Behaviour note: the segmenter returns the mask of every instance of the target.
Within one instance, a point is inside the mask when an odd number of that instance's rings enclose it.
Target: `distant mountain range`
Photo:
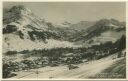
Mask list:
[[[5,10],[3,16],[3,49],[6,53],[6,51],[15,50],[20,51],[28,49],[28,50],[39,49],[47,48],[62,47],[71,47],[87,46],[93,45],[101,43],[106,43],[104,42],[110,41],[114,42],[121,38],[122,35],[126,35],[125,34],[126,29],[125,22],[119,22],[118,20],[112,19],[102,19],[98,21],[90,22],[92,21],[81,21],[75,24],[74,24],[67,22],[61,23],[64,25],[54,25],[50,22],[47,22],[41,19],[37,16],[30,10],[24,7],[24,6],[18,5],[20,6],[14,6],[8,10]]]

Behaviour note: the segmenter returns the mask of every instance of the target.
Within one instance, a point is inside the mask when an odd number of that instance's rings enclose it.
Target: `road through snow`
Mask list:
[[[103,58],[99,60],[92,61],[88,63],[82,63],[78,65],[80,67],[75,69],[69,70],[67,66],[64,66],[50,67],[49,66],[42,68],[37,69],[39,70],[35,69],[31,70],[28,72],[29,71],[25,72],[17,72],[17,76],[16,76],[10,79],[86,79],[90,77],[94,76],[102,71],[107,68],[111,66],[115,61],[119,60],[120,59],[116,59],[112,60],[112,56],[110,56],[106,58]]]

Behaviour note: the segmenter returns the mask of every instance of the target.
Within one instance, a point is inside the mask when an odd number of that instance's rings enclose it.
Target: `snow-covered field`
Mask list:
[[[110,57],[100,59],[100,60],[91,61],[88,63],[84,63],[77,65],[80,67],[75,69],[69,70],[68,67],[66,65],[64,66],[61,65],[56,67],[49,67],[49,66],[42,68],[30,70],[25,72],[26,71],[22,72],[16,72],[17,76],[10,78],[8,79],[86,79],[90,77],[94,76],[99,73],[100,73],[105,69],[109,67],[115,62],[118,60],[122,59],[121,58],[117,59],[112,60],[113,56],[108,56]]]
[[[3,41],[3,53],[9,51],[20,51],[27,50],[31,50],[38,49],[36,50],[41,49],[46,49],[57,48],[55,47],[59,48],[63,47],[61,48],[70,47],[78,47],[81,45],[75,45],[71,42],[66,41],[62,41],[51,39],[47,39],[47,41],[46,39],[47,43],[44,43],[44,41],[38,41],[40,40],[32,41],[29,39],[21,39],[19,36],[11,34],[7,34],[9,35],[5,35]],[[5,38],[9,38],[5,40],[7,40],[8,41],[4,41]]]

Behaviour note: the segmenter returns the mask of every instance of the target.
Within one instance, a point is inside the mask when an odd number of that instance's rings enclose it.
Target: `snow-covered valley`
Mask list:
[[[78,21],[80,22],[74,24],[72,23],[66,22],[62,24],[64,25],[53,25],[53,23],[40,18],[35,15],[32,11],[21,5],[17,5],[19,6],[14,6],[11,8],[5,11],[3,15],[3,29],[2,50],[3,56],[2,54],[3,66],[3,78],[8,79],[87,79],[101,73],[112,66],[116,65],[113,67],[114,71],[119,71],[120,68],[124,69],[119,73],[124,79],[125,75],[123,72],[125,69],[124,68],[125,64],[124,60],[126,57],[126,29],[125,22],[121,22],[117,20],[113,19],[99,19],[101,20],[90,22],[92,21]],[[116,64],[115,63],[123,59],[123,64],[119,62],[119,64],[122,66],[118,69],[114,70],[114,68],[119,65]],[[108,79],[110,77],[104,76]]]

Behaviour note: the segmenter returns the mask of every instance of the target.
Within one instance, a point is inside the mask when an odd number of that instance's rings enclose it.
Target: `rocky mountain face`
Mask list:
[[[90,27],[94,25],[95,23],[96,25],[96,21],[81,21],[75,24],[73,24],[69,27],[71,28],[79,31],[85,30]]]
[[[57,42],[60,44],[59,46],[63,46],[66,47],[63,44],[63,42],[58,41],[61,40],[60,36],[57,32],[53,30],[52,25],[51,23],[44,21],[35,15],[28,9],[23,6],[14,6],[8,10],[4,11],[3,18],[3,50],[7,51],[12,50],[17,50],[19,51],[27,49],[33,49],[50,48],[50,45],[51,47],[55,47],[59,45],[54,44]],[[51,43],[54,45],[51,46],[50,42]],[[71,44],[67,44],[65,45],[69,45]]]
[[[30,50],[35,49],[49,48],[60,47],[75,47],[75,45],[74,44],[86,46],[91,45],[102,43],[104,43],[108,41],[110,41],[114,42],[121,38],[122,35],[125,35],[125,22],[120,22],[116,20],[112,19],[104,19],[97,21],[93,22],[87,21],[79,21],[81,22],[74,24],[66,22],[62,24],[67,26],[66,27],[60,26],[62,27],[55,27],[52,23],[44,21],[45,20],[41,19],[35,15],[28,9],[23,6],[14,6],[8,10],[4,11],[3,18],[3,49],[6,53],[6,51],[15,50],[20,51],[28,49]]]
[[[40,38],[45,39],[46,35],[45,37],[45,34],[49,32],[50,35],[50,33],[54,33],[54,32],[49,30],[50,26],[50,23],[44,21],[35,15],[29,10],[24,7],[25,6],[15,6],[13,7],[9,10],[4,13],[3,17],[3,21],[4,25],[3,32],[5,34],[11,34],[9,33],[13,34],[11,33],[15,34],[13,33],[17,34],[15,33],[19,34],[20,38],[23,39],[26,37],[24,36],[28,36],[25,38],[29,38],[33,40],[37,39],[33,37],[35,36],[33,35],[39,36],[36,38]],[[40,36],[40,35],[42,31],[44,35],[43,36]]]
[[[92,26],[83,31],[84,32],[86,32],[77,38],[75,38],[75,41],[81,41],[86,43],[87,44],[91,44],[89,45],[94,44],[98,43],[96,44],[104,43],[110,41],[114,42],[121,38],[122,35],[125,35],[125,24],[116,20],[112,19],[108,20],[109,19],[104,19],[100,20],[95,24]]]
[[[123,35],[125,35],[125,24],[124,22],[120,22],[114,19],[101,19],[101,20],[94,22],[91,23],[91,22],[84,21],[74,24],[71,25],[71,23],[69,27],[57,28],[55,29],[59,29],[56,31],[60,31],[60,35],[65,38],[67,38],[65,39],[71,42],[75,42],[79,44],[84,44],[82,43],[90,44],[94,42],[95,43],[93,44],[98,43],[109,41],[115,42],[118,39]]]

